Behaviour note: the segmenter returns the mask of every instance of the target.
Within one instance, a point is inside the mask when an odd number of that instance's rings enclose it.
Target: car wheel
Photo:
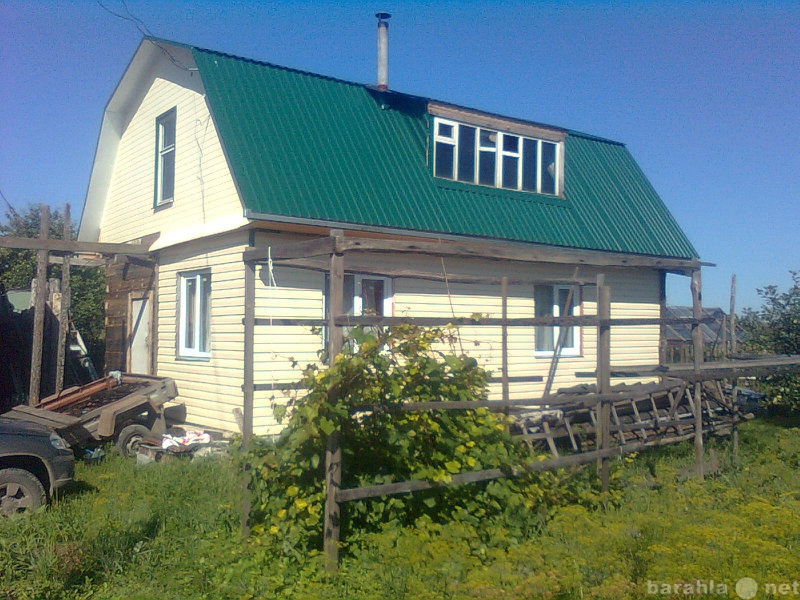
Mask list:
[[[0,515],[6,517],[41,507],[47,500],[47,494],[42,484],[36,476],[26,470],[14,468],[0,469]]]
[[[130,458],[135,458],[137,454],[138,448],[144,437],[148,436],[151,432],[146,426],[139,424],[132,424],[123,428],[118,435],[116,446],[121,455]]]

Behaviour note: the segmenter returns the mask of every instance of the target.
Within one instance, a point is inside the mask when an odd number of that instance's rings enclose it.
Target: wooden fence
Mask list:
[[[331,308],[343,306],[345,249],[364,251],[364,244],[333,236],[269,250],[252,249],[245,252],[244,379],[243,441],[246,448],[253,429],[253,397],[260,384],[254,380],[255,327],[273,325],[328,326],[328,355],[333,357],[342,349],[344,326],[387,326],[404,323],[435,327],[460,326],[499,326],[501,330],[501,369],[502,399],[494,401],[417,403],[404,405],[403,410],[462,410],[485,406],[498,411],[506,411],[512,406],[551,407],[556,403],[568,403],[571,399],[550,397],[550,391],[563,339],[557,341],[543,397],[512,401],[509,397],[508,352],[508,328],[523,326],[560,326],[561,333],[571,326],[596,327],[598,342],[596,376],[597,392],[590,398],[583,396],[580,401],[594,403],[597,411],[597,441],[595,450],[522,465],[510,471],[493,469],[455,474],[447,484],[416,480],[341,490],[343,464],[339,431],[329,435],[325,464],[326,499],[324,525],[324,549],[330,570],[337,569],[340,538],[340,503],[390,494],[407,493],[443,485],[456,485],[518,475],[522,473],[562,467],[598,460],[603,490],[609,489],[609,457],[635,451],[654,443],[640,440],[612,447],[611,407],[621,397],[611,389],[612,372],[610,336],[612,327],[689,323],[692,327],[694,344],[697,348],[694,370],[699,371],[703,355],[699,326],[703,321],[700,300],[700,265],[691,271],[695,315],[689,319],[640,318],[612,319],[610,308],[611,291],[601,273],[593,283],[597,291],[597,315],[582,316],[509,318],[507,312],[509,279],[505,277],[491,279],[501,287],[502,313],[500,318],[455,318],[355,316],[338,314]],[[325,270],[329,279],[327,319],[259,319],[255,312],[256,265],[268,258],[272,261],[284,260],[288,266]],[[366,241],[371,250],[390,252],[402,251],[454,256],[481,256],[472,250],[420,244],[402,246],[399,242]],[[703,430],[700,382],[694,394],[689,396],[693,403],[694,431],[681,439],[695,438],[697,473],[702,478]],[[519,253],[504,259],[542,262],[536,256],[526,259]],[[662,374],[655,364],[645,377],[657,377]],[[247,500],[243,506],[243,523],[247,522],[250,506]],[[393,275],[406,277],[420,275],[404,271]],[[319,257],[328,263],[320,267]]]

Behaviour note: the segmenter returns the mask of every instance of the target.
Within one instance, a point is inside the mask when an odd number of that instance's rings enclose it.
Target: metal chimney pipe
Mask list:
[[[377,71],[377,88],[381,90],[388,90],[388,19],[392,16],[388,13],[380,12],[375,14],[378,21],[378,48]]]

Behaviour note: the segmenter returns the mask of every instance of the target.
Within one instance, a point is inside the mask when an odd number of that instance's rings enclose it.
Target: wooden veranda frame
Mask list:
[[[495,469],[457,474],[450,485],[454,485],[516,475],[527,471],[554,468],[597,460],[604,490],[608,488],[610,456],[636,451],[648,444],[636,442],[610,448],[612,403],[620,397],[611,390],[611,376],[659,379],[667,375],[684,379],[694,385],[694,393],[687,396],[691,402],[695,430],[676,439],[694,438],[697,476],[703,477],[703,452],[702,381],[712,378],[737,377],[751,367],[731,363],[722,365],[703,365],[702,315],[700,262],[696,259],[686,260],[534,246],[398,240],[368,237],[345,237],[341,230],[333,230],[329,236],[263,248],[250,248],[243,253],[245,268],[243,410],[242,431],[245,450],[253,433],[254,392],[262,387],[255,381],[254,366],[255,327],[266,325],[328,326],[328,355],[333,358],[342,348],[344,326],[410,324],[435,327],[454,325],[501,327],[501,369],[502,399],[477,403],[437,402],[435,406],[407,406],[407,410],[462,410],[480,405],[506,411],[512,405],[545,406],[554,403],[549,393],[559,354],[557,344],[543,398],[509,400],[508,349],[508,328],[516,326],[573,326],[596,327],[598,340],[596,378],[598,392],[581,401],[595,404],[598,413],[597,450],[576,455],[563,456],[520,468],[518,472],[508,473]],[[336,314],[332,307],[342,307],[345,256],[352,253],[411,254],[435,257],[471,258],[528,263],[572,265],[592,267],[601,273],[595,278],[580,278],[576,269],[574,278],[543,281],[511,279],[507,277],[439,276],[406,268],[387,268],[373,262],[367,272],[372,275],[501,285],[502,316],[498,318],[455,318],[356,316]],[[661,318],[610,318],[610,289],[605,283],[604,268],[643,267],[690,276],[693,302],[693,318],[664,319],[665,297],[661,298]],[[327,272],[329,279],[329,300],[326,319],[259,319],[255,313],[256,265],[269,262],[279,265]],[[645,325],[665,326],[678,323],[691,324],[695,358],[692,366],[669,369],[664,364],[625,368],[625,372],[615,372],[611,363],[610,327]],[[558,317],[507,318],[508,287],[510,283],[567,284],[597,288],[597,315]],[[326,498],[324,532],[324,547],[329,568],[334,571],[338,562],[340,502],[425,489],[438,485],[424,481],[409,481],[341,490],[341,451],[338,431],[329,436],[325,467]],[[768,361],[757,366],[763,370],[800,367],[800,357],[790,357],[788,361]],[[247,534],[250,505],[246,493],[243,505],[243,530]]]

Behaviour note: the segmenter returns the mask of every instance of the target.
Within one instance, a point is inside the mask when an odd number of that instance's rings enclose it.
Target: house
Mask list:
[[[279,431],[271,409],[279,387],[298,378],[297,365],[318,361],[326,332],[290,320],[324,318],[328,275],[310,260],[287,264],[270,260],[272,248],[341,233],[345,239],[384,241],[384,252],[352,254],[345,264],[343,313],[439,317],[500,316],[503,303],[498,281],[505,276],[508,318],[596,314],[595,283],[600,275],[612,289],[612,317],[659,318],[665,309],[665,273],[694,274],[701,268],[697,253],[623,144],[567,129],[545,125],[162,40],[145,37],[106,107],[79,233],[79,240],[148,244],[152,259],[119,261],[107,267],[107,368],[174,377],[191,423],[236,430],[235,411],[242,408],[244,375],[245,251],[260,249],[266,260],[257,270],[254,309],[260,323],[253,342],[254,423],[257,434]],[[555,388],[575,383],[576,374],[595,369],[597,337],[594,327],[572,327],[564,332],[557,365],[553,360],[560,329],[534,326],[511,329],[507,342],[510,398],[540,397],[552,364]],[[646,324],[612,331],[614,365],[658,364],[664,337],[659,325]],[[462,347],[497,373],[501,342],[500,327],[461,327]],[[447,251],[439,255],[392,252],[390,243],[437,245]],[[491,395],[501,394],[500,383],[493,383]]]

